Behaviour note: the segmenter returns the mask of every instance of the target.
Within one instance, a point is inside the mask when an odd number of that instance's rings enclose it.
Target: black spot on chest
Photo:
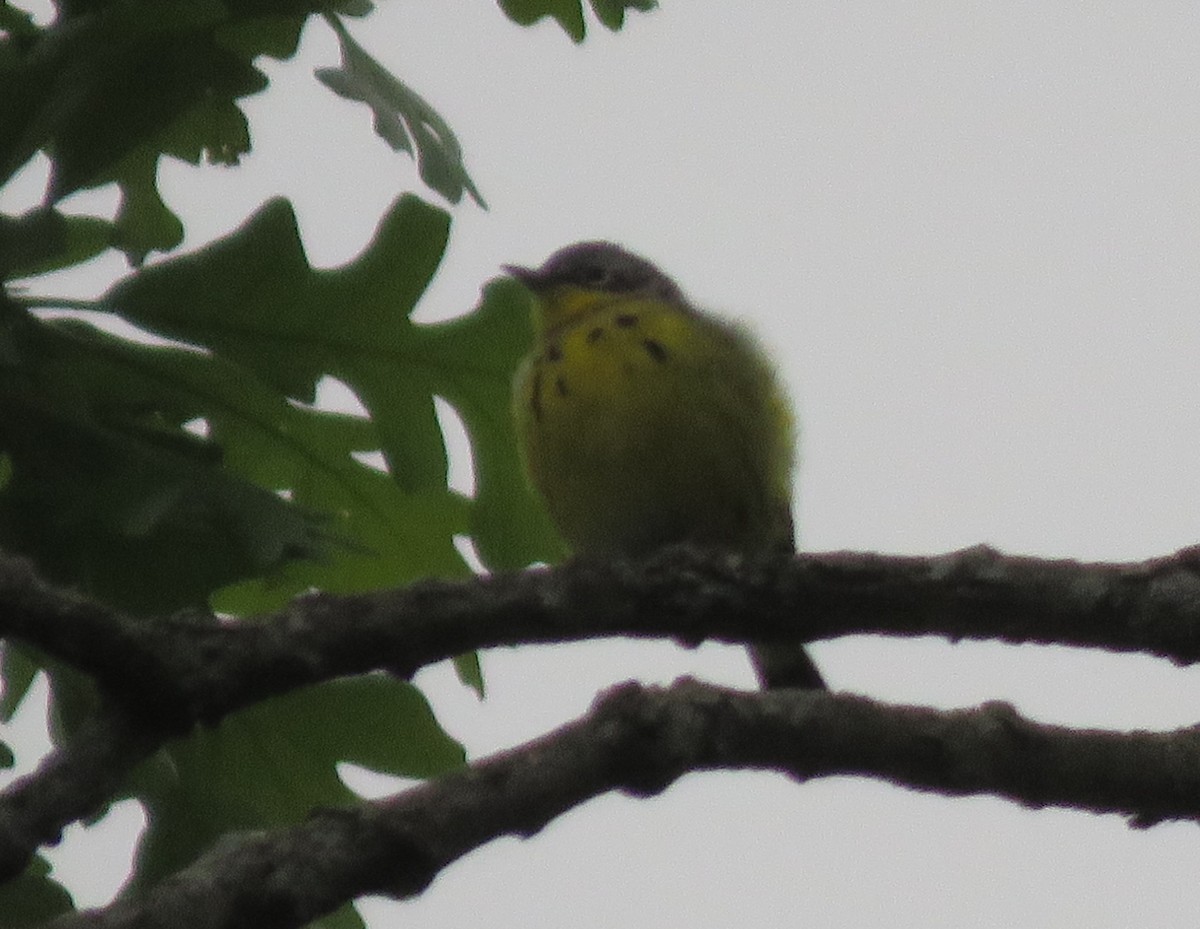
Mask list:
[[[541,421],[543,413],[542,406],[542,371],[539,369],[534,371],[532,381],[530,386],[529,407],[535,421]]]
[[[666,349],[661,342],[653,339],[644,339],[642,342],[643,347],[649,356],[657,363],[665,363],[668,359],[669,355]]]

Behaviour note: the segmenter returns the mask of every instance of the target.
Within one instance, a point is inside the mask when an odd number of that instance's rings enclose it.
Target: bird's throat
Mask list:
[[[535,314],[535,326],[540,336],[547,336],[575,324],[600,310],[615,299],[614,295],[605,291],[591,290],[574,286],[560,286],[538,296],[538,308]]]

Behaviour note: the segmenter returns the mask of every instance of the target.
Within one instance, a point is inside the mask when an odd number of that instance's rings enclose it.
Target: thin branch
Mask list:
[[[1080,731],[1029,722],[1004,703],[951,712],[883,705],[857,696],[798,691],[751,694],[685,681],[664,689],[625,684],[603,696],[590,714],[530,743],[391,798],[347,810],[318,812],[303,825],[281,830],[229,836],[191,866],[161,883],[144,898],[59,919],[52,929],[154,929],[186,925],[192,929],[226,929],[256,925],[299,927],[355,897],[372,893],[402,898],[420,893],[441,870],[470,851],[503,835],[532,836],[556,817],[591,798],[616,789],[639,797],[658,794],[686,772],[720,769],[770,769],[801,779],[859,773],[917,789],[952,795],[993,794],[1034,807],[1053,805],[1134,816],[1143,824],[1165,818],[1200,819],[1200,736],[1195,729],[1168,733]]]
[[[0,806],[0,879],[20,874],[40,845],[57,842],[64,827],[100,807],[117,793],[128,771],[162,744],[161,734],[136,723],[119,711],[106,707],[84,722],[67,743],[49,754],[34,772],[13,782],[4,792]]]

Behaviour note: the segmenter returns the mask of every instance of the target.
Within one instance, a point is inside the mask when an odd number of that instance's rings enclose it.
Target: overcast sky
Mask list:
[[[611,237],[661,263],[695,301],[750,323],[772,349],[802,418],[797,517],[802,548],[934,553],[980,542],[1034,555],[1124,560],[1163,554],[1200,540],[1195,454],[1200,446],[1200,156],[1200,9],[1193,3],[763,2],[670,1],[613,36],[595,26],[579,48],[550,23],[523,31],[482,0],[408,1],[350,26],[358,39],[433,103],[457,131],[491,211],[459,205],[444,267],[419,314],[429,319],[465,312],[502,262],[534,263],[576,238]],[[451,868],[417,901],[365,904],[374,927],[618,927],[1078,927],[1178,926],[1200,913],[1200,830],[1176,823],[1134,833],[1119,818],[1023,809],[989,798],[942,800],[859,779],[797,784],[773,775],[693,775],[653,802],[605,797],[562,819],[533,840],[497,842]],[[257,150],[238,171],[167,166],[162,185],[184,216],[192,247],[235,226],[273,192],[294,198],[312,261],[331,267],[359,253],[390,200],[415,184],[413,166],[372,137],[366,112],[334,98],[310,77],[338,56],[328,29],[314,23],[300,61],[268,68],[277,82],[271,95],[248,102]],[[834,688],[945,708],[1004,698],[1038,720],[1085,726],[1161,728],[1197,723],[1200,674],[1137,656],[854,638],[812,649]],[[490,698],[481,706],[440,667],[419,677],[447,727],[479,755],[527,739],[584,711],[599,688],[631,677],[664,682],[683,674],[750,687],[750,669],[739,648],[609,643],[485,654]],[[120,873],[120,828],[57,857],[72,882],[106,856]],[[114,260],[59,290],[84,293],[121,269]],[[32,171],[22,186],[36,200],[41,181]]]

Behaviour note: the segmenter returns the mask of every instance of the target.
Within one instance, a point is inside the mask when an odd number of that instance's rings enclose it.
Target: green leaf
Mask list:
[[[0,925],[5,929],[21,929],[38,925],[55,917],[73,910],[73,903],[70,895],[62,885],[50,878],[50,864],[40,855],[34,858],[22,875],[0,886]]]
[[[91,594],[135,612],[159,612],[204,603],[209,592],[239,578],[261,574],[293,558],[315,556],[324,549],[320,523],[273,494],[221,469],[204,443],[191,450],[166,430],[158,437],[127,422],[115,427],[22,396],[0,396],[0,443],[15,460],[14,478],[0,497],[0,543],[33,556],[47,576],[60,582],[78,585]],[[89,375],[105,368],[94,363]]]
[[[290,447],[309,450],[300,460],[251,421],[210,414],[211,435],[221,443],[227,464],[266,486],[292,489],[297,501],[320,511],[349,514],[335,529],[361,541],[368,553],[338,552],[324,568],[292,566],[269,581],[278,596],[312,582],[343,590],[371,581],[394,584],[418,576],[466,571],[453,548],[453,533],[464,531],[465,505],[446,494],[447,457],[433,402],[440,395],[457,409],[466,425],[476,463],[477,493],[469,528],[487,564],[510,567],[553,556],[561,551],[520,470],[509,410],[511,375],[531,340],[527,295],[511,281],[495,284],[479,311],[448,323],[420,326],[408,318],[438,265],[448,233],[448,215],[409,195],[394,203],[365,252],[343,268],[319,272],[308,265],[290,207],[283,200],[270,203],[232,236],[197,253],[161,263],[114,287],[104,304],[139,325],[175,339],[210,348],[294,400],[311,403],[319,380],[329,375],[346,384],[371,413],[370,425],[360,423],[352,447],[346,447],[348,423],[323,414],[302,415],[295,405],[287,427]],[[347,474],[348,453],[381,450],[396,488],[386,491],[376,473],[358,466]],[[386,582],[366,564],[375,560],[392,573]],[[417,522],[400,513],[408,506]]]
[[[122,194],[114,224],[114,245],[124,251],[132,265],[140,265],[151,251],[168,251],[178,246],[183,240],[184,230],[183,224],[164,202],[157,188],[157,154],[144,145],[130,153],[114,171],[113,176]]]
[[[342,54],[341,69],[317,69],[316,76],[330,89],[343,98],[362,102],[372,109],[375,132],[395,150],[414,155],[422,181],[453,203],[458,203],[465,191],[482,207],[486,208],[483,198],[466,172],[461,146],[450,127],[426,101],[377,62],[352,38],[338,19],[328,17],[339,38]]]
[[[33,39],[39,31],[30,13],[16,8],[5,0],[0,5],[0,31],[15,36],[25,39]]]
[[[500,5],[505,14],[519,25],[528,26],[547,16],[556,20],[564,31],[577,43],[583,41],[586,31],[581,0],[500,0]]]
[[[311,929],[364,929],[365,924],[352,904],[348,903],[333,913],[329,914],[310,924]]]
[[[240,614],[260,613],[281,608],[292,596],[309,588],[348,593],[382,589],[430,575],[449,576],[465,574],[466,569],[452,543],[453,535],[466,531],[466,502],[450,493],[405,494],[388,477],[364,468],[359,473],[338,475],[337,485],[319,479],[297,497],[305,503],[327,501],[338,495],[358,508],[353,512],[344,511],[336,526],[355,541],[318,562],[295,562],[261,578],[249,580],[221,591],[212,601],[215,609]]]
[[[265,828],[298,822],[316,808],[350,804],[356,799],[337,775],[337,765],[344,761],[397,776],[428,777],[462,765],[466,758],[461,746],[442,732],[422,694],[412,686],[379,675],[325,684],[283,696],[233,715],[215,730],[201,731],[165,750],[171,764],[143,769],[135,789],[147,807],[148,826],[138,851],[135,886],[141,889],[186,864],[226,831]]]
[[[481,700],[485,697],[485,688],[480,661],[477,653],[472,652],[455,657],[454,665],[460,681],[472,688]]]
[[[15,756],[10,746],[6,742],[0,741],[0,768],[11,768],[15,762]]]
[[[582,42],[586,32],[585,22],[581,0],[500,0],[500,6],[507,16],[519,25],[528,26],[547,16],[552,17],[575,42]],[[590,0],[593,10],[602,24],[611,30],[616,31],[623,27],[626,8],[649,12],[657,6],[656,0]]]
[[[112,236],[112,224],[98,218],[65,215],[52,209],[42,207],[17,217],[0,214],[0,279],[31,277],[83,262],[99,254],[109,246]]]
[[[263,89],[267,80],[250,62],[216,43],[212,33],[228,16],[225,6],[216,0],[160,0],[106,5],[89,17],[68,17],[55,22],[4,77],[35,93],[28,102],[0,108],[0,134],[11,142],[7,164],[13,169],[40,148],[52,153],[51,196],[56,199],[90,183],[135,148],[148,141],[197,104],[216,99],[230,100]]]
[[[253,63],[260,53],[283,58],[294,53],[306,17],[327,7],[319,0],[244,0],[227,4],[216,0],[134,0],[100,4],[85,16],[75,7],[21,43],[0,44],[0,183],[42,149],[51,157],[50,199],[58,199],[78,189],[116,182],[124,197],[117,241],[136,264],[149,250],[175,247],[182,236],[178,220],[167,210],[155,188],[158,158],[165,153],[195,163],[202,158],[231,165],[251,147],[246,121],[236,101],[266,88],[268,79]]]
[[[266,78],[234,53],[218,45],[208,34],[161,35],[84,58],[62,76],[64,81],[77,82],[80,90],[63,114],[46,131],[55,141],[50,193],[55,200],[96,181],[104,172],[148,138],[158,138],[185,116],[204,127],[193,132],[208,149],[212,160],[228,164],[248,148],[244,122],[232,141],[228,139],[228,111],[233,99],[265,90]],[[202,125],[215,119],[216,125]]]
[[[221,597],[224,607],[271,609],[292,592],[316,585],[333,590],[376,589],[422,576],[466,573],[453,536],[468,531],[471,505],[446,487],[446,452],[434,411],[434,397],[492,393],[491,413],[507,424],[507,391],[519,348],[498,319],[472,341],[464,337],[476,327],[459,322],[431,342],[439,327],[416,326],[408,318],[444,249],[448,218],[415,198],[405,198],[385,217],[375,242],[354,263],[335,271],[314,271],[306,262],[290,208],[282,202],[269,205],[238,232],[204,250],[145,270],[114,287],[102,305],[145,326],[208,351],[132,344],[77,322],[48,323],[16,316],[9,382],[0,377],[0,394],[13,409],[0,450],[7,449],[14,475],[0,495],[0,530],[60,578],[132,609],[149,610],[156,595],[196,599],[240,577],[264,577]],[[369,406],[372,421],[305,407],[326,375],[340,378]],[[485,434],[482,460],[508,461],[509,475],[482,474],[481,488],[517,481],[515,450],[491,451]],[[355,459],[356,454],[381,450],[392,468],[390,478]],[[346,542],[326,547],[320,559],[297,562],[330,536]],[[189,421],[204,422],[209,435],[202,439],[181,429]],[[192,534],[187,513],[204,515]],[[326,513],[327,524],[312,521],[312,512]],[[453,332],[464,333],[457,351]]]
[[[216,35],[222,45],[250,60],[259,55],[266,55],[277,60],[285,60],[293,56],[297,49],[306,19],[297,15],[276,14],[237,20],[221,28]]]
[[[432,777],[465,764],[465,751],[440,728],[424,695],[412,685],[379,674],[338,681],[300,691],[256,707],[238,715],[251,731],[268,731],[308,763],[324,752],[330,760],[350,762],[375,771],[412,778]]]
[[[349,265],[332,271],[315,270],[307,263],[292,207],[281,198],[269,202],[234,233],[195,253],[160,263],[115,285],[102,301],[102,306],[154,332],[208,349],[248,370],[285,395],[306,403],[313,400],[317,383],[325,374],[346,375],[350,366],[380,361],[402,362],[388,351],[411,325],[407,319],[432,276],[444,250],[449,227],[449,216],[411,196],[394,203],[365,253]],[[398,373],[394,367],[384,375],[389,381]]]
[[[416,329],[414,353],[436,364],[441,374],[433,388],[455,408],[467,429],[475,465],[476,489],[470,532],[481,560],[491,568],[519,568],[535,561],[556,561],[566,553],[543,508],[531,490],[520,464],[511,413],[511,386],[514,370],[532,342],[528,293],[513,280],[505,278],[487,285],[481,305],[472,313],[450,322]]]
[[[657,0],[589,0],[594,12],[603,25],[614,32],[620,30],[624,26],[625,12],[628,8],[643,12],[649,12],[657,7]]]
[[[9,18],[25,39],[0,43],[0,184],[41,150],[51,158],[50,200],[57,200],[79,189],[116,183],[123,197],[112,240],[137,265],[149,252],[173,249],[182,239],[182,226],[155,187],[159,160],[164,153],[186,161],[234,165],[252,146],[248,125],[238,101],[267,88],[268,80],[254,62],[261,54],[280,59],[294,56],[306,18],[320,11],[335,26],[342,44],[343,67],[319,72],[321,79],[343,96],[369,103],[375,114],[377,130],[395,147],[414,154],[423,181],[454,203],[466,192],[483,206],[482,198],[464,169],[460,145],[446,122],[416,93],[388,72],[352,40],[334,13],[361,17],[373,8],[367,0],[132,0],[99,4],[85,16],[75,6],[42,30],[14,12]]]
[[[31,556],[48,577],[135,612],[157,612],[204,604],[210,592],[237,579],[265,573],[293,559],[318,556],[331,541],[322,520],[222,467],[220,447],[181,428],[184,423],[215,411],[265,424],[293,415],[285,399],[222,360],[192,351],[130,343],[77,321],[44,322],[26,318],[13,347],[20,361],[0,370],[0,447],[11,462],[12,474],[0,494],[0,544]]]
[[[3,682],[3,692],[0,696],[0,722],[10,722],[30,688],[40,668],[39,664],[20,646],[11,641],[6,641],[0,649],[0,678]]]

